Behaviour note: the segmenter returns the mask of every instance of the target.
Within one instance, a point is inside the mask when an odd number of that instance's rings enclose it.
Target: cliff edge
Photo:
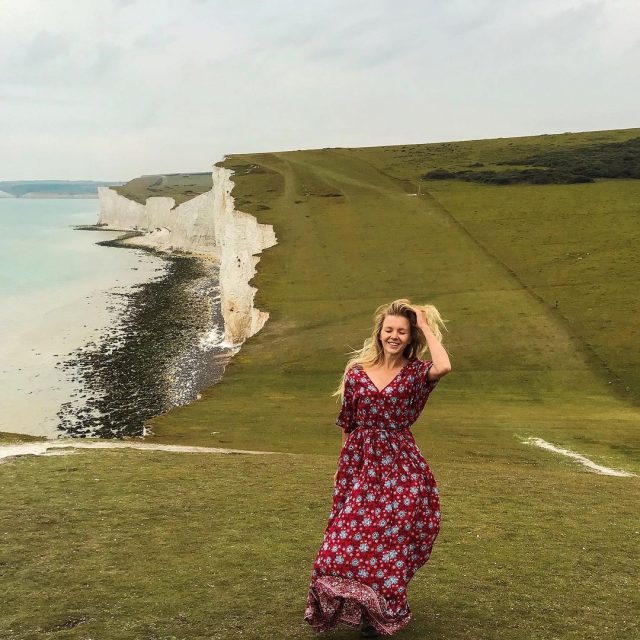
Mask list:
[[[276,244],[277,240],[272,226],[258,223],[254,216],[235,209],[231,192],[234,186],[231,178],[233,171],[214,165],[212,172],[213,186],[210,190],[176,206],[173,197],[149,197],[144,205],[131,200],[106,187],[99,188],[100,209],[98,224],[105,230],[140,231],[141,235],[121,240],[122,245],[150,248],[166,253],[179,252],[219,261],[221,306],[224,323],[225,341],[230,346],[238,346],[261,329],[269,317],[268,312],[257,309],[253,305],[256,289],[248,284],[256,272],[259,255],[263,250]]]

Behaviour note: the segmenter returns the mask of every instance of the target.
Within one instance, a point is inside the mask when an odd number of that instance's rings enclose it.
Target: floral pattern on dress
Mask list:
[[[324,632],[341,623],[356,627],[362,623],[373,625],[380,634],[389,635],[406,626],[411,616],[406,587],[417,570],[428,561],[440,526],[441,515],[437,484],[427,462],[419,451],[410,428],[418,418],[438,381],[429,381],[426,374],[434,363],[415,358],[409,361],[384,389],[378,389],[360,365],[353,365],[346,374],[344,397],[336,424],[349,434],[340,453],[332,506],[321,547],[314,562],[304,618],[318,632]]]

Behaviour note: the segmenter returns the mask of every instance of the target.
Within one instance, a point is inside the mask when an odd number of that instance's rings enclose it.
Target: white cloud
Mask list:
[[[327,0],[263,2],[197,1],[178,4],[164,0],[113,1],[15,0],[0,2],[3,21],[0,25],[0,178],[72,178],[118,179],[159,171],[206,170],[226,153],[334,146],[352,146],[478,138],[639,126],[640,84],[638,79],[640,7],[634,0],[579,1],[575,0],[408,0],[404,2]]]

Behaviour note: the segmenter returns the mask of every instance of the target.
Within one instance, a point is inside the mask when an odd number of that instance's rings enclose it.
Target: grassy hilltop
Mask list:
[[[144,204],[149,197],[172,197],[175,201],[176,206],[212,189],[212,180],[211,171],[202,173],[189,173],[146,175],[133,179],[123,185],[112,188],[119,194],[131,200]]]
[[[430,432],[445,419],[448,441],[461,428],[461,422],[489,419],[513,440],[514,431],[559,440],[607,463],[639,470],[640,343],[638,328],[638,260],[640,179],[609,179],[589,184],[492,186],[453,180],[423,180],[420,176],[433,167],[452,169],[474,163],[496,168],[501,160],[550,148],[587,146],[604,139],[618,141],[640,137],[640,129],[467,142],[358,149],[331,149],[229,157],[224,166],[234,169],[236,206],[273,225],[279,244],[263,253],[253,283],[258,289],[256,305],[272,314],[264,330],[247,342],[228,368],[223,382],[205,393],[203,401],[153,421],[157,435],[229,446],[261,446],[296,452],[335,445],[335,433],[329,428],[336,407],[330,397],[350,347],[360,346],[369,329],[372,312],[376,305],[399,296],[434,303],[450,321],[446,340],[456,372],[446,379],[430,407]],[[485,432],[473,447],[486,440],[494,456],[494,434]],[[593,422],[587,433],[579,425],[585,418]],[[254,403],[243,403],[249,389]]]
[[[630,177],[593,177],[600,163],[623,170],[640,129],[359,149],[335,149],[229,156],[224,165],[234,170],[236,206],[273,226],[279,243],[262,254],[252,284],[257,287],[256,306],[270,312],[269,322],[235,355],[221,383],[205,391],[201,401],[152,420],[153,441],[275,451],[275,456],[196,455],[118,451],[86,452],[76,456],[13,461],[0,467],[7,497],[0,523],[5,545],[0,565],[10,596],[0,608],[6,637],[125,638],[313,638],[302,617],[311,567],[331,505],[332,477],[340,447],[333,393],[350,348],[359,347],[369,331],[374,307],[398,297],[435,304],[449,322],[445,340],[454,369],[437,387],[413,432],[441,488],[443,522],[431,559],[410,584],[409,601],[415,618],[399,638],[586,639],[602,637],[626,640],[640,634],[634,613],[639,607],[634,561],[638,553],[638,479],[595,475],[573,461],[521,443],[534,435],[581,452],[600,464],[640,473],[640,349],[637,300],[640,180]],[[535,157],[555,158],[554,176],[540,176]],[[344,629],[330,637],[349,638],[355,634]],[[623,151],[594,148],[621,143]],[[566,175],[591,178],[567,184]],[[466,172],[486,172],[481,181]]]

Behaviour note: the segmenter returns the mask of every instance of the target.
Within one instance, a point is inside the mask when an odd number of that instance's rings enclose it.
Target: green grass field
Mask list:
[[[331,397],[350,349],[362,346],[376,305],[400,297],[435,304],[449,324],[445,339],[454,370],[437,387],[413,433],[439,484],[444,520],[431,558],[412,581],[408,592],[414,620],[397,637],[412,639],[630,639],[638,636],[639,477],[623,478],[593,474],[574,461],[521,443],[532,435],[582,453],[598,463],[640,474],[639,391],[640,342],[637,338],[638,180],[599,180],[595,184],[497,187],[453,181],[422,181],[419,176],[436,167],[456,169],[477,162],[494,167],[512,155],[638,137],[636,130],[363,149],[331,149],[228,157],[226,164],[236,170],[236,205],[274,227],[279,244],[263,252],[252,284],[257,287],[256,305],[272,314],[263,330],[246,342],[228,367],[221,383],[205,391],[200,401],[152,420],[153,441],[276,451],[276,456],[255,456],[125,451],[87,451],[72,456],[16,459],[0,465],[0,480],[5,502],[0,521],[0,574],[10,596],[0,603],[0,638],[310,638],[315,635],[302,619],[311,567],[331,505],[333,472],[340,449],[336,399]],[[356,637],[345,628],[330,637]]]
[[[146,203],[147,198],[154,197],[170,197],[174,199],[176,206],[212,189],[212,178],[210,172],[199,173],[166,174],[156,175],[145,175],[131,180],[123,185],[111,188],[124,197],[142,204]]]

